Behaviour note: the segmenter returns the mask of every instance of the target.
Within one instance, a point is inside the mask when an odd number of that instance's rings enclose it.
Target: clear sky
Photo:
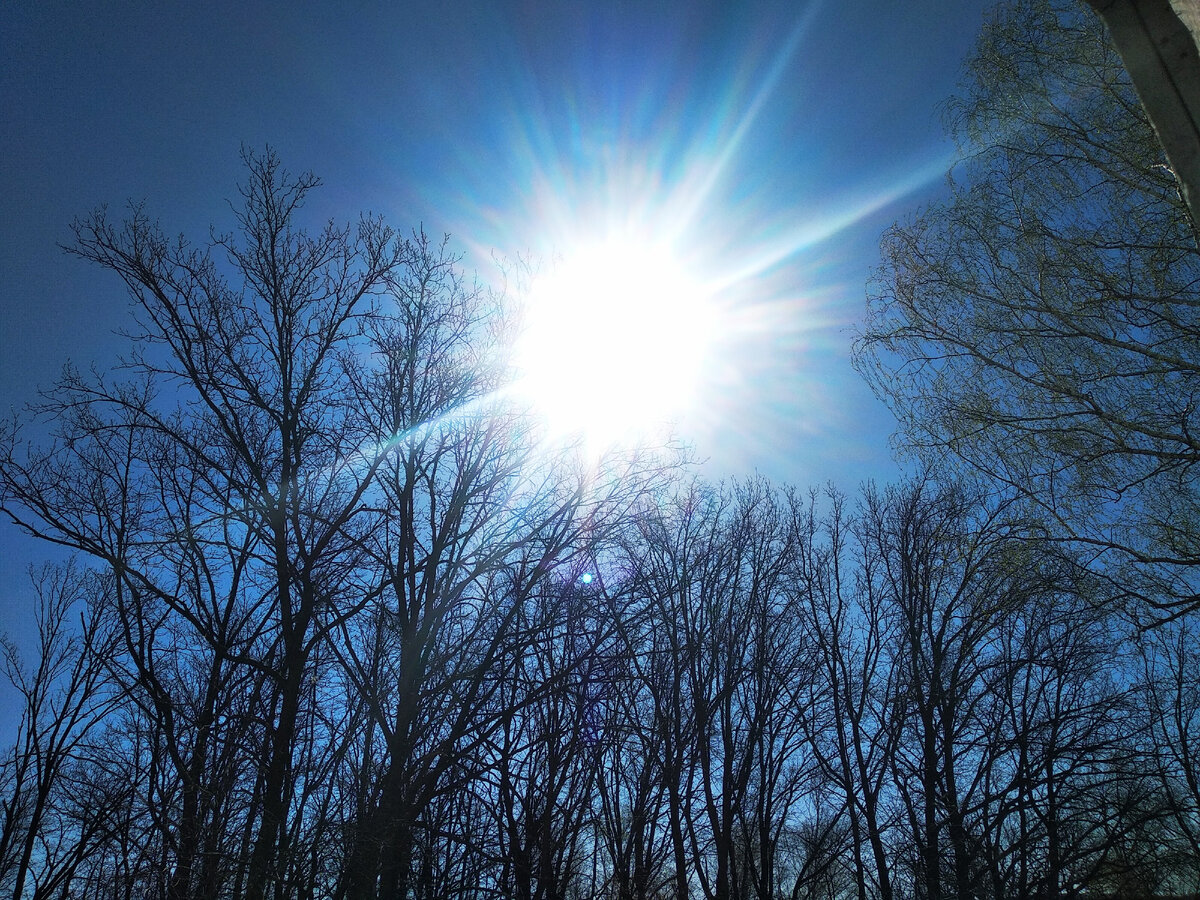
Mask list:
[[[113,333],[127,322],[128,302],[116,277],[62,253],[72,218],[106,202],[116,212],[127,199],[144,199],[167,230],[203,239],[210,223],[228,230],[240,170],[239,148],[272,145],[292,171],[311,169],[326,182],[309,207],[317,216],[349,220],[365,209],[384,214],[395,225],[450,233],[470,265],[489,277],[491,255],[553,254],[592,217],[620,212],[672,232],[681,257],[726,284],[725,301],[758,327],[741,336],[691,438],[715,474],[763,473],[805,485],[833,480],[850,491],[865,477],[892,477],[887,441],[894,422],[849,368],[848,351],[882,228],[938,195],[953,149],[940,128],[940,103],[952,92],[990,4],[976,0],[830,0],[826,2],[343,2],[71,3],[43,0],[0,4],[0,408],[21,408],[67,361],[107,368],[123,345]],[[48,554],[0,525],[0,630],[28,633],[25,567]]]

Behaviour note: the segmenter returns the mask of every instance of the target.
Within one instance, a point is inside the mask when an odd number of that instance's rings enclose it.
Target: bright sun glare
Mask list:
[[[580,435],[591,445],[603,446],[656,427],[685,412],[696,400],[713,326],[712,308],[703,286],[691,276],[668,249],[624,239],[611,238],[572,249],[563,260],[536,281],[526,303],[525,329],[516,349],[517,384],[556,434]]]

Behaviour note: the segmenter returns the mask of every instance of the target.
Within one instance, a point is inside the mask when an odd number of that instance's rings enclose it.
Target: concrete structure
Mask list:
[[[1200,0],[1086,0],[1100,16],[1108,28],[1142,102],[1155,128],[1179,183],[1181,194],[1191,213],[1194,231],[1200,221],[1200,54],[1197,49],[1200,38]]]

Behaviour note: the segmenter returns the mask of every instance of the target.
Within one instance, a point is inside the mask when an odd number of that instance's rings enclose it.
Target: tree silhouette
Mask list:
[[[0,886],[15,898],[497,898],[623,900],[1014,895],[1180,891],[1197,869],[1194,613],[1134,642],[1101,602],[1126,574],[1114,566],[1090,571],[1031,505],[938,469],[889,487],[805,495],[758,478],[718,486],[682,476],[677,457],[634,447],[591,459],[540,440],[538,422],[507,391],[508,299],[470,280],[445,241],[396,234],[379,219],[307,231],[302,207],[317,179],[290,176],[271,153],[249,155],[237,231],[199,247],[167,238],[139,206],[119,225],[100,212],[77,223],[76,253],[125,279],[139,323],[128,356],[110,373],[70,371],[0,443],[0,503],[26,531],[76,552],[78,562],[38,578],[40,646],[28,665],[7,642],[3,661],[25,704],[15,743],[0,760]],[[1132,583],[1143,596],[1158,569]]]

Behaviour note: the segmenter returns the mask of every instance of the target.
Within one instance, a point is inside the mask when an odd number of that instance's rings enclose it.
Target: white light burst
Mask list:
[[[689,275],[667,247],[612,237],[570,249],[561,262],[537,281],[526,301],[526,326],[516,349],[517,385],[556,433],[581,434],[590,444],[602,446],[659,426],[694,404],[712,337],[714,312],[703,285]]]

